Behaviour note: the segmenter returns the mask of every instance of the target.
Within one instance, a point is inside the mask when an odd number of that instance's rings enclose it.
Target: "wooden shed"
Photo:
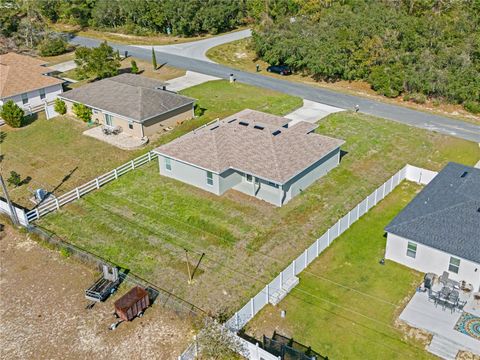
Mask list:
[[[144,311],[150,304],[148,292],[144,289],[138,286],[136,286],[127,293],[120,298],[114,303],[115,311],[119,318],[125,321],[130,321],[141,313],[142,315]]]

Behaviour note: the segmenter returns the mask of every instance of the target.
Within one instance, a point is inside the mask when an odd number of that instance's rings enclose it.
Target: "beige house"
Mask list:
[[[165,84],[156,80],[133,74],[124,74],[101,80],[64,93],[58,97],[66,103],[68,113],[73,115],[73,103],[83,104],[92,109],[92,120],[108,128],[120,127],[123,133],[138,138],[149,137],[161,131],[174,126],[186,120],[193,118],[194,114],[194,99],[190,98],[165,90]]]

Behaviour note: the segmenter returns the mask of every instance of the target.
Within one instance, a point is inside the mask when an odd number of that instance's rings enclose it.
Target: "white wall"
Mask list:
[[[425,245],[417,243],[417,250],[415,259],[406,255],[408,242],[409,240],[394,234],[388,232],[385,258],[396,262],[425,273],[430,272],[440,275],[445,271],[448,271],[450,259],[451,255],[440,250],[435,249]],[[480,264],[455,256],[453,257],[460,258],[459,274],[450,272],[449,278],[459,281],[464,280],[474,286],[475,290],[478,290],[480,286]]]
[[[28,103],[23,105],[21,94],[10,97],[4,98],[0,100],[0,106],[4,103],[9,100],[13,100],[17,105],[24,109],[35,108],[39,106],[43,106],[45,99],[48,103],[54,101],[57,96],[63,92],[62,84],[58,84],[44,88],[46,97],[43,101],[40,97],[40,89],[28,92]]]

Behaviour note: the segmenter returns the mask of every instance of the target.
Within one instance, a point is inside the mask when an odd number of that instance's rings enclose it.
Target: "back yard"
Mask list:
[[[316,260],[300,276],[300,284],[276,307],[268,306],[247,325],[247,333],[260,339],[263,334],[271,336],[274,330],[281,334],[289,336],[331,359],[434,359],[424,349],[425,343],[430,339],[427,335],[396,325],[395,321],[409,297],[422,280],[422,274],[390,261],[383,266],[378,263],[384,255],[386,241],[383,229],[420,189],[418,185],[404,181],[400,186],[342,235]],[[286,310],[286,317],[282,319],[279,310]]]
[[[202,308],[214,312],[225,311],[231,313],[269,281],[308,245],[344,214],[406,163],[437,170],[451,160],[473,165],[480,156],[479,145],[360,114],[338,113],[322,120],[318,132],[347,140],[344,149],[346,153],[339,166],[284,207],[279,209],[233,191],[219,197],[176,181],[161,177],[155,163],[128,174],[119,180],[41,220],[40,224],[72,242],[110,259],[158,284]],[[282,114],[295,106],[296,102],[271,102],[264,89],[261,96],[253,92],[253,88],[243,95],[224,87],[223,82],[214,82],[187,90],[187,95],[199,98],[200,107],[207,109],[204,116],[222,116],[249,107]],[[206,253],[192,284],[187,283],[187,271],[185,249],[189,250],[189,260],[194,265],[202,253]]]

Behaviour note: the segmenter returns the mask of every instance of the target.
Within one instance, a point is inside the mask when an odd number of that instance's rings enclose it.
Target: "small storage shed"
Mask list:
[[[148,292],[144,289],[138,286],[136,286],[123,296],[114,303],[116,313],[122,320],[126,321],[130,321],[144,311],[150,304]]]

